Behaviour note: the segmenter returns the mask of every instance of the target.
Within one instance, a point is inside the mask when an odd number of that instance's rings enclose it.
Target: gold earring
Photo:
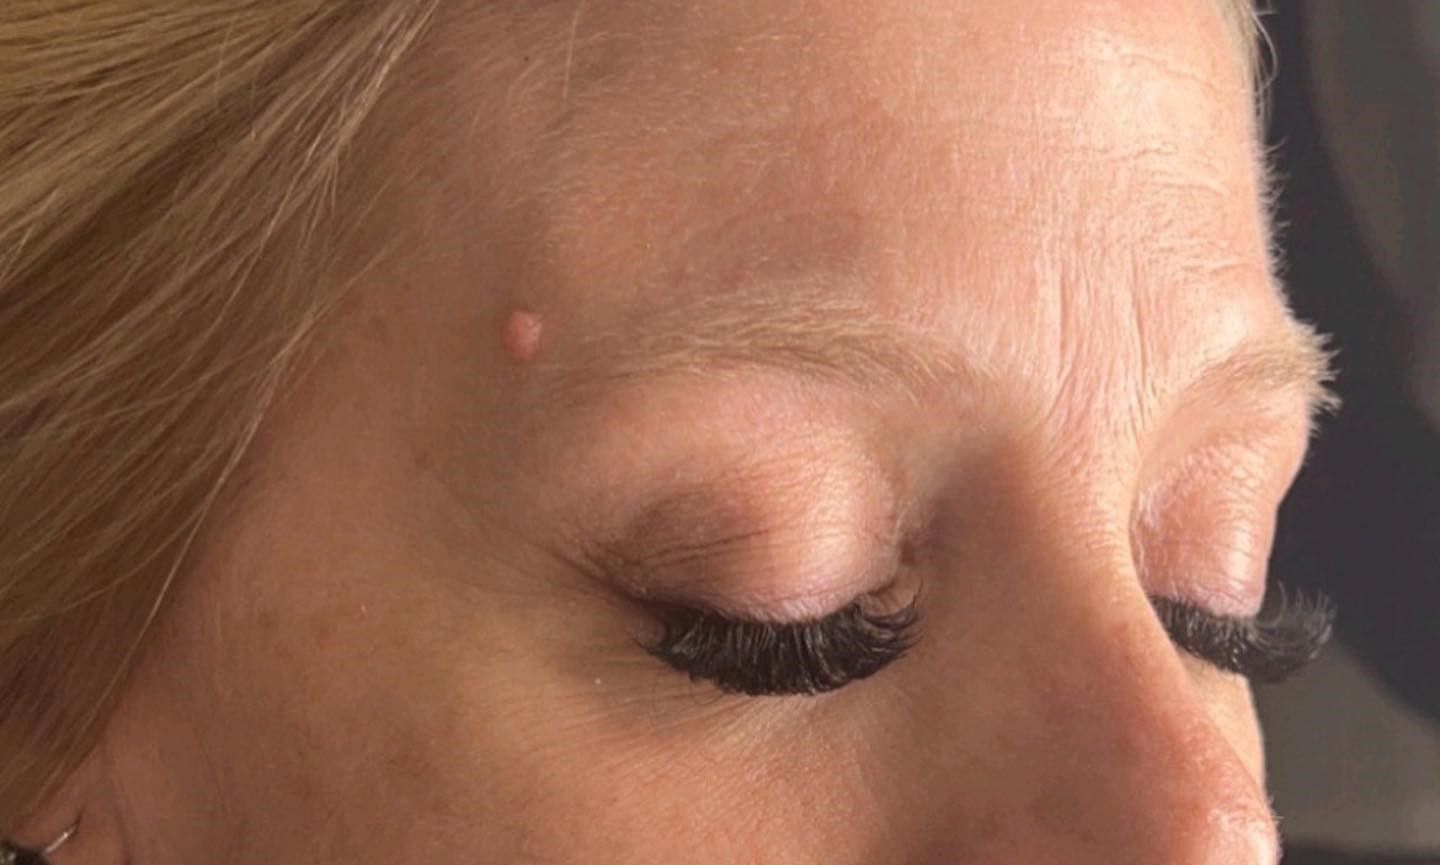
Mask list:
[[[38,852],[20,846],[8,841],[0,841],[0,865],[47,865],[47,857],[57,851],[73,838],[78,830],[79,824],[78,820]]]

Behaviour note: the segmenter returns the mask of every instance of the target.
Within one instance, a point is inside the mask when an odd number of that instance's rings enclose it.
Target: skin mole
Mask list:
[[[517,363],[526,364],[534,361],[540,351],[543,328],[543,320],[538,314],[524,310],[516,310],[510,316],[502,332],[502,343],[508,355]]]

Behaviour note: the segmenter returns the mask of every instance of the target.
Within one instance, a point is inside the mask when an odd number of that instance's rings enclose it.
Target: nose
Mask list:
[[[927,828],[931,842],[914,863],[953,865],[1016,863],[1175,865],[1276,865],[1280,845],[1259,774],[1258,760],[1244,756],[1254,743],[1248,691],[1240,681],[1184,662],[1161,627],[1133,573],[1070,562],[1068,568],[1052,561],[1014,578],[1030,583],[1023,592],[1011,591],[981,617],[939,607],[927,635],[943,630],[916,666],[966,673],[935,692],[926,705],[946,739],[926,738]],[[999,695],[982,709],[972,687],[983,685]]]

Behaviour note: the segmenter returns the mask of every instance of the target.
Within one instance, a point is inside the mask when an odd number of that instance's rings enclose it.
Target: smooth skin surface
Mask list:
[[[1270,275],[1249,96],[1235,39],[1209,0],[1038,0],[1028,3],[728,0],[724,2],[493,4],[452,13],[422,56],[396,159],[394,226],[404,248],[369,273],[268,426],[247,487],[215,527],[102,747],[35,835],[82,809],[88,822],[55,863],[361,863],[732,863],[906,865],[1273,863],[1277,844],[1247,683],[1178,652],[1158,623],[1146,595],[1186,599],[1222,613],[1253,613],[1262,597],[1273,515],[1304,454],[1318,358]],[[779,620],[832,611],[863,594],[920,591],[920,645],[877,676],[819,697],[745,698],[689,681],[636,646],[657,624],[637,596],[688,597]],[[587,551],[612,540],[652,567],[616,574],[585,567]]]

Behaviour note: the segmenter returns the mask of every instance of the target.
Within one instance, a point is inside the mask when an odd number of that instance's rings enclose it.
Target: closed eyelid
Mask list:
[[[586,558],[616,585],[634,596],[701,602],[795,619],[829,612],[892,581],[900,558],[894,489],[888,483],[872,481],[873,474],[849,465],[838,471],[824,461],[790,474],[775,471],[774,461],[767,461],[760,472],[754,465],[688,484],[660,496],[589,545]]]
[[[614,549],[589,556],[597,571],[628,594],[647,603],[702,610],[738,621],[789,621],[818,620],[858,597],[893,583],[899,555],[868,556],[863,559],[824,559],[793,552],[791,542],[777,540],[772,532],[759,530],[689,546],[679,553],[672,549],[637,553]]]
[[[1163,471],[1157,472],[1138,493],[1133,506],[1130,531],[1132,557],[1148,590],[1199,603],[1231,615],[1246,615],[1258,610],[1263,599],[1277,512],[1299,460],[1284,434],[1272,443],[1269,432],[1243,440],[1227,440],[1217,445],[1187,445],[1188,451]]]

